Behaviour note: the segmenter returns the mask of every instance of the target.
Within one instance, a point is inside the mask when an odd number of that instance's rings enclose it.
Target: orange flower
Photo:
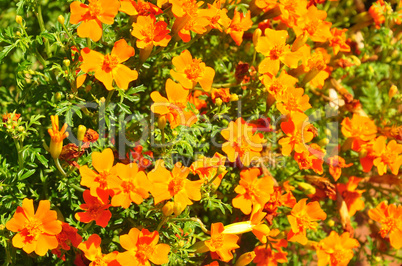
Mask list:
[[[387,9],[386,3],[382,0],[378,0],[369,8],[368,12],[372,18],[373,18],[377,29],[379,29],[381,24],[382,24],[385,22],[385,18],[384,14],[386,13]]]
[[[349,216],[353,216],[356,212],[356,211],[363,210],[365,205],[363,200],[361,199],[362,195],[362,193],[366,191],[364,190],[356,190],[358,184],[364,179],[351,176],[347,184],[337,184],[337,189],[339,194],[341,194],[347,206],[349,214]]]
[[[120,0],[121,5],[119,9],[119,11],[123,12],[131,16],[147,16],[151,15],[155,16],[163,13],[163,12],[160,8],[149,2],[147,2],[140,0],[134,1],[136,0]]]
[[[239,237],[235,235],[231,234],[223,234],[224,228],[223,223],[213,223],[211,226],[211,238],[204,242],[210,251],[216,253],[219,257],[220,260],[226,262],[230,261],[233,257],[232,250],[239,248],[237,244]]]
[[[113,90],[113,82],[115,80],[117,87],[127,91],[128,84],[132,81],[137,79],[138,75],[137,70],[132,70],[125,65],[121,64],[133,56],[135,52],[133,47],[129,46],[125,40],[121,39],[114,44],[111,54],[104,55],[88,48],[84,48],[81,52],[83,58],[83,62],[80,69],[86,73],[95,72],[95,78],[102,82],[105,86],[107,90]]]
[[[217,99],[218,98],[222,100],[222,102],[230,102],[230,89],[228,88],[223,88],[219,89],[213,89],[211,93],[211,98],[214,103],[215,103],[215,99]]]
[[[155,91],[151,93],[151,97],[154,102],[151,107],[152,112],[160,115],[161,116],[165,116],[170,123],[170,127],[173,129],[180,125],[190,126],[197,121],[197,117],[193,113],[189,111],[185,111],[188,101],[189,90],[184,89],[181,85],[176,83],[173,80],[169,79],[166,82],[166,90],[167,98],[161,96],[159,92]]]
[[[291,229],[288,234],[288,241],[294,242],[298,242],[303,245],[307,244],[306,229],[311,229],[316,230],[318,225],[317,222],[319,220],[325,220],[327,216],[325,212],[321,208],[318,202],[311,202],[306,205],[307,197],[298,201],[293,208],[290,215],[287,216],[290,224],[291,225]]]
[[[342,168],[347,168],[353,165],[353,163],[348,164],[347,165],[345,161],[342,157],[335,155],[337,156],[335,156],[328,158],[329,170],[330,173],[333,177],[335,181],[337,181],[341,175],[342,171]]]
[[[341,130],[343,134],[346,138],[350,138],[353,139],[352,145],[352,149],[356,151],[360,150],[362,144],[376,138],[377,128],[374,122],[370,118],[356,114],[353,114],[352,119],[346,118],[342,121],[342,126]]]
[[[92,262],[88,265],[90,266],[107,265],[112,266],[116,266],[121,265],[116,261],[116,257],[118,253],[117,251],[107,254],[102,254],[102,250],[100,246],[101,242],[101,238],[96,234],[92,234],[88,239],[87,241],[83,242],[78,245],[78,248],[83,251],[86,258]]]
[[[347,266],[349,262],[354,256],[352,249],[359,247],[359,242],[355,239],[351,238],[349,232],[345,232],[340,236],[333,230],[328,237],[322,240],[318,243],[317,248],[318,266],[324,266],[329,264],[331,266]]]
[[[153,183],[153,187],[150,190],[154,198],[155,205],[164,200],[174,198],[174,204],[175,214],[178,215],[189,205],[194,203],[190,200],[199,201],[201,198],[201,194],[200,189],[203,182],[202,180],[195,181],[191,181],[187,179],[190,170],[186,167],[182,167],[180,163],[176,163],[172,172],[169,171],[165,168],[163,160],[158,160],[155,165],[155,169],[148,173],[149,180]]]
[[[278,186],[276,186],[273,193],[271,193],[269,201],[265,204],[263,211],[267,213],[266,219],[271,225],[272,223],[273,218],[277,216],[277,211],[279,206],[285,206],[291,208],[296,204],[296,199],[293,195],[291,191],[287,191],[287,189],[285,194],[283,194],[282,188]],[[285,186],[286,183],[282,184]]]
[[[208,9],[203,9],[199,10],[198,15],[202,17],[205,17],[209,22],[209,26],[214,29],[217,29],[222,32],[223,30],[228,28],[231,23],[231,19],[227,16],[227,9],[223,8],[222,10],[221,7],[221,0],[216,0],[212,5],[208,3]]]
[[[293,28],[296,24],[297,20],[306,13],[307,13],[307,1],[305,0],[280,0],[278,5],[280,9],[281,13],[279,17],[280,20],[285,23],[288,27]]]
[[[255,2],[256,6],[264,11],[264,13],[278,6],[277,0],[256,0]]]
[[[250,11],[248,11],[245,16],[243,13],[236,11],[235,9],[234,14],[234,16],[228,29],[226,29],[226,33],[230,35],[237,45],[238,45],[239,47],[243,40],[243,36],[244,32],[251,28],[252,24],[253,24],[250,17]]]
[[[290,46],[286,44],[286,40],[288,36],[288,32],[285,30],[275,30],[267,28],[265,31],[265,36],[259,36],[257,44],[256,51],[267,57],[260,63],[259,68],[259,73],[268,73],[272,75],[276,75],[280,68],[280,62],[291,68],[295,68],[298,66],[298,62],[301,58],[299,52],[291,52]]]
[[[312,125],[307,122],[308,118],[304,113],[293,113],[288,121],[281,123],[281,128],[287,136],[281,139],[277,142],[282,146],[282,154],[285,156],[289,156],[292,151],[295,150],[295,152],[299,153],[303,152],[306,148],[306,143],[311,141],[315,135],[310,131]]]
[[[329,47],[330,45],[333,49],[334,55],[337,55],[339,51],[346,52],[350,52],[350,47],[346,42],[345,31],[346,33],[347,29],[339,29],[335,27],[331,29],[331,32],[332,36],[329,40]]]
[[[276,106],[281,113],[285,115],[290,113],[293,112],[300,112],[302,113],[311,108],[311,106],[309,102],[309,96],[305,94],[304,93],[304,89],[301,88],[287,87],[287,89],[275,99],[277,100],[276,105]]]
[[[317,42],[325,42],[332,37],[330,30],[332,23],[324,21],[327,17],[327,13],[323,10],[319,10],[314,5],[309,7],[307,12],[303,16],[298,19],[295,27],[293,28],[297,36],[304,34],[310,37],[312,41]]]
[[[312,143],[311,145],[307,146],[306,145],[306,149],[299,153],[295,151],[294,158],[298,164],[300,169],[311,169],[315,171],[316,173],[321,174],[323,173],[323,168],[322,166],[323,162],[323,158],[325,154],[324,152],[318,144]]]
[[[82,237],[77,233],[78,229],[74,228],[67,223],[62,222],[62,231],[57,235],[56,236],[59,244],[57,248],[52,250],[52,253],[57,255],[60,258],[62,254],[61,249],[67,251],[71,249],[70,246],[71,245],[74,247],[78,247],[78,246],[82,241]]]
[[[251,213],[253,205],[253,212],[254,212],[263,208],[270,198],[270,194],[274,193],[273,186],[273,181],[272,177],[264,175],[261,179],[257,177],[261,175],[261,170],[258,168],[252,168],[241,171],[239,185],[235,187],[235,192],[239,194],[232,200],[233,207],[241,209],[242,212],[247,215]]]
[[[253,127],[248,124],[240,117],[235,122],[231,121],[226,129],[222,130],[221,134],[228,142],[223,143],[222,150],[226,153],[228,158],[230,162],[235,162],[238,157],[240,158],[241,162],[244,166],[249,166],[252,161],[260,158],[260,153],[262,150],[262,144],[264,141],[262,133],[253,134]]]
[[[386,136],[380,136],[374,141],[373,146],[373,150],[376,157],[373,161],[373,164],[377,167],[379,175],[382,175],[387,172],[387,166],[389,166],[393,175],[397,175],[402,164],[402,144],[397,144],[396,140],[392,140],[386,144]]]
[[[256,256],[253,261],[257,266],[275,266],[279,264],[277,263],[284,263],[288,262],[287,257],[288,252],[283,252],[282,249],[278,249],[277,252],[273,252],[275,251],[268,246],[270,245],[263,245],[261,246],[257,246],[254,250]]]
[[[193,59],[189,51],[185,49],[180,55],[173,58],[172,63],[175,67],[176,71],[171,69],[170,73],[173,78],[180,82],[183,87],[187,89],[193,89],[198,82],[203,90],[209,92],[215,75],[215,71],[211,67],[207,67],[200,59]]]
[[[117,14],[120,7],[120,2],[117,0],[111,0],[107,1],[101,0],[89,0],[89,5],[86,5],[78,1],[71,3],[70,7],[71,11],[70,24],[77,24],[82,22],[77,29],[78,36],[84,38],[88,37],[96,42],[101,38],[102,34],[102,23],[110,25],[114,24],[114,18]]]
[[[60,131],[59,128],[59,119],[58,115],[53,115],[51,116],[52,128],[47,130],[49,131],[48,132],[51,137],[50,148],[49,146],[49,151],[53,159],[59,158],[60,155],[63,147],[63,140],[70,135],[67,131],[66,133],[67,125],[65,122],[63,126]]]
[[[380,231],[381,236],[384,238],[389,234],[390,242],[392,246],[396,249],[400,249],[402,246],[402,206],[397,206],[393,204],[388,205],[387,203],[381,202],[376,208],[368,211],[369,217],[374,220],[382,224]]]
[[[306,45],[300,48],[300,52],[304,54],[303,64],[302,65],[306,74],[303,80],[303,83],[310,83],[313,87],[322,88],[326,79],[328,78],[331,72],[330,68],[326,64],[330,62],[331,57],[325,49],[320,47],[316,48],[314,53],[310,55],[310,46]]]
[[[144,199],[148,198],[149,194],[148,193],[149,189],[152,185],[149,181],[146,175],[143,171],[139,171],[137,163],[132,163],[127,165],[119,163],[114,166],[114,171],[118,174],[119,178],[115,176],[110,177],[109,182],[109,187],[114,190],[114,194],[111,201],[112,206],[121,206],[126,209],[130,206],[132,201],[138,205],[142,203]]]
[[[216,152],[212,158],[204,157],[200,157],[195,161],[194,161],[190,167],[190,171],[194,174],[197,174],[203,182],[208,182],[215,178],[213,184],[217,187],[220,185],[221,181],[227,172],[224,167],[226,159],[226,157]]]
[[[41,200],[35,214],[33,203],[33,200],[25,198],[22,203],[22,207],[18,206],[16,211],[13,216],[13,218],[6,223],[6,228],[13,232],[19,232],[13,237],[12,242],[13,246],[17,248],[21,248],[28,254],[34,251],[38,256],[44,256],[49,249],[57,248],[58,243],[56,235],[60,233],[62,230],[61,222],[57,220],[57,212],[50,210],[50,202],[47,200]]]
[[[87,165],[80,167],[79,171],[82,177],[80,184],[90,188],[91,194],[93,196],[97,196],[99,189],[107,191],[110,189],[108,184],[111,177],[116,175],[116,173],[112,171],[114,160],[114,156],[112,150],[108,148],[103,151],[102,153],[98,152],[92,152],[92,164],[97,172],[93,171],[94,170],[89,169]]]
[[[83,193],[83,196],[85,203],[80,205],[80,208],[86,212],[80,212],[75,214],[75,218],[81,222],[86,223],[93,221],[98,225],[102,227],[106,227],[112,215],[109,209],[110,206],[108,197],[110,196],[106,192],[102,190],[98,190],[98,196],[96,197],[92,196],[89,190],[85,190]]]
[[[132,228],[128,234],[122,235],[120,237],[120,243],[122,247],[128,251],[122,252],[117,255],[117,261],[122,265],[151,265],[149,261],[150,261],[154,264],[161,265],[169,262],[168,254],[170,251],[170,246],[166,244],[157,244],[159,240],[159,234],[157,231],[151,232],[146,229],[142,229],[141,231],[136,228]]]
[[[167,27],[167,23],[163,21],[156,22],[156,19],[154,15],[151,14],[147,16],[140,16],[137,18],[137,22],[132,24],[133,28],[131,34],[137,39],[136,43],[137,47],[141,49],[140,56],[143,62],[151,53],[154,46],[166,47],[171,39],[171,36],[169,35],[170,31]]]
[[[275,76],[276,74],[277,73],[265,74],[261,77],[262,84],[263,83],[267,90],[275,99],[281,97],[282,94],[290,88],[293,88],[296,83],[298,80],[295,78],[287,74],[286,71],[282,71],[277,79]],[[258,71],[262,72],[261,70]]]

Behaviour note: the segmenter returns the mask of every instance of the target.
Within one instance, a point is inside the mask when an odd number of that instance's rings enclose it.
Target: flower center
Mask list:
[[[171,194],[171,195],[175,195],[180,191],[183,189],[184,183],[184,179],[180,178],[175,178],[171,181],[170,182],[168,186],[168,189]]]
[[[103,189],[103,190],[107,189],[107,178],[110,174],[109,173],[105,171],[103,171],[99,172],[99,173],[94,180],[94,182],[98,182],[99,184],[99,188]]]
[[[24,242],[26,243],[30,243],[34,240],[36,240],[39,234],[43,233],[43,226],[42,222],[37,220],[34,217],[32,220],[28,221],[24,228],[21,232],[21,235],[25,237]]]
[[[184,71],[185,75],[186,73],[187,78],[194,81],[202,76],[203,72],[203,70],[200,65],[201,61],[200,59],[193,59],[193,61]]]
[[[278,60],[283,53],[284,53],[285,47],[282,43],[281,45],[276,45],[271,49],[270,54],[270,59],[273,60]]]
[[[211,246],[212,246],[217,250],[221,247],[223,246],[223,236],[224,235],[220,234],[218,236],[211,238]]]
[[[315,53],[317,54],[313,54],[311,58],[308,61],[308,65],[310,68],[311,69],[316,69],[320,71],[324,70],[326,68],[326,64],[324,60],[323,55],[320,53]]]
[[[146,263],[152,255],[154,251],[154,248],[151,246],[146,244],[142,244],[140,245],[139,246],[136,255],[136,257],[141,264],[142,265],[146,265]]]
[[[103,70],[106,72],[109,72],[116,67],[119,63],[118,58],[116,56],[112,55],[106,55],[104,58],[102,69]]]
[[[92,17],[96,17],[100,15],[102,11],[102,8],[100,3],[96,0],[92,0],[91,2],[90,0],[89,6],[89,10],[90,14]]]
[[[121,187],[123,188],[124,193],[128,193],[137,191],[135,186],[132,182],[124,181],[121,183]]]
[[[391,218],[389,218],[385,221],[381,223],[383,223],[381,229],[380,228],[380,233],[383,238],[385,238],[389,231],[391,231],[395,228],[396,224],[395,220]]]

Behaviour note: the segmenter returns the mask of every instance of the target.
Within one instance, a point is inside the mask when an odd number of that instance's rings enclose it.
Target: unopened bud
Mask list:
[[[64,59],[63,62],[64,66],[69,67],[70,65],[70,60],[68,59]]]
[[[65,23],[65,19],[64,16],[60,15],[58,17],[58,21],[60,24],[64,24]]]
[[[388,96],[389,94],[389,99],[392,99],[398,92],[398,88],[394,85],[392,85],[389,91]]]
[[[174,203],[170,201],[168,202],[163,206],[162,211],[165,216],[169,216],[173,214],[174,208]]]
[[[307,195],[315,194],[316,193],[316,189],[315,187],[308,183],[302,182],[301,182],[298,184],[300,188],[304,190]]]
[[[16,34],[17,36],[21,36],[21,32],[19,31],[17,31]]]
[[[328,145],[329,141],[329,139],[327,138],[323,138],[325,139],[321,139],[318,143],[318,145],[322,147]]]
[[[333,227],[335,224],[334,220],[330,219],[327,223],[329,227]]]
[[[367,156],[368,152],[366,149],[361,149],[359,152],[359,158],[363,158]]]
[[[105,103],[106,99],[103,97],[101,97],[100,100],[101,103]]]
[[[258,42],[258,40],[262,34],[262,30],[259,28],[258,28],[254,31],[253,36],[253,43],[255,47],[257,46]]]
[[[215,103],[217,106],[221,106],[223,103],[222,99],[221,98],[217,98],[215,99]]]
[[[77,134],[77,138],[79,141],[83,141],[86,131],[87,130],[85,126],[81,125],[78,126]]]
[[[18,15],[16,15],[16,22],[20,25],[22,25],[22,21],[23,21],[22,17]]]
[[[234,265],[235,266],[243,266],[247,265],[252,262],[256,255],[254,251],[250,251],[252,252],[248,252],[241,255],[238,259]]]
[[[231,94],[230,97],[230,101],[238,101],[239,100],[239,96],[236,94]]]
[[[220,165],[218,168],[217,173],[218,175],[224,173],[226,171],[226,167],[224,165]]]
[[[162,115],[164,116],[160,116],[158,119],[158,127],[161,131],[162,130],[166,127],[167,122],[166,120],[166,116]]]
[[[61,93],[59,92],[58,91],[55,95],[55,101],[57,102],[61,101]]]
[[[19,132],[23,132],[24,131],[24,127],[23,126],[19,126],[18,129]]]

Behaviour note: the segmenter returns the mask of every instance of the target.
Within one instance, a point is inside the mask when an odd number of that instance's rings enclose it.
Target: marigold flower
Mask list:
[[[375,23],[375,27],[378,29],[381,27],[379,26],[385,22],[385,17],[384,15],[387,11],[387,7],[385,2],[383,1],[385,0],[378,0],[369,8],[368,12],[369,14],[373,19]]]
[[[220,260],[226,262],[230,261],[233,257],[232,250],[239,248],[237,242],[239,238],[237,235],[229,234],[223,234],[224,228],[223,223],[213,223],[211,226],[211,238],[205,241],[204,243],[210,251],[215,253],[219,256]]]
[[[211,93],[211,98],[214,103],[215,103],[215,99],[217,99],[218,98],[222,100],[222,102],[230,102],[230,89],[228,88],[223,88],[219,89],[213,89]]]
[[[257,266],[275,266],[279,264],[277,263],[284,263],[288,262],[287,257],[288,252],[284,252],[279,248],[276,253],[275,251],[268,246],[264,245],[260,245],[262,246],[257,246],[254,250],[256,256],[253,261]]]
[[[257,177],[261,175],[261,170],[258,168],[252,168],[241,171],[239,185],[235,187],[235,192],[239,194],[232,200],[233,207],[238,208],[246,215],[250,214],[253,209],[253,212],[262,208],[263,208],[270,198],[270,194],[274,193],[273,186],[273,181],[272,177],[264,175],[263,177],[259,178]]]
[[[110,206],[108,197],[110,196],[106,192],[102,190],[98,190],[97,197],[92,196],[89,190],[85,190],[83,193],[83,196],[85,203],[80,205],[80,208],[86,212],[80,212],[75,214],[75,218],[81,222],[86,223],[93,221],[98,225],[102,227],[106,227],[112,215],[109,209]]]
[[[251,17],[250,19],[251,14],[249,10],[245,15],[241,12],[238,12],[236,9],[230,25],[226,30],[225,32],[230,35],[237,45],[238,45],[239,47],[243,40],[243,36],[244,32],[251,28],[252,24]]]
[[[81,22],[77,29],[78,36],[84,38],[88,37],[96,42],[101,38],[102,34],[102,23],[110,25],[114,24],[114,18],[117,14],[120,7],[120,2],[117,0],[111,0],[107,1],[101,0],[90,0],[88,5],[82,3],[78,1],[74,1],[70,6],[71,11],[70,24],[77,24]]]
[[[78,245],[78,248],[83,251],[86,258],[92,262],[88,265],[90,266],[105,265],[116,266],[121,265],[116,261],[116,257],[118,253],[117,251],[107,254],[103,254],[100,246],[101,242],[101,238],[96,234],[92,234],[88,239],[87,241],[83,242]]]
[[[350,217],[354,215],[356,211],[363,210],[365,205],[363,200],[361,199],[362,195],[362,193],[366,191],[364,190],[356,190],[358,184],[364,179],[351,176],[347,184],[337,184],[337,189],[339,194],[341,194],[347,206],[349,215]]]
[[[193,89],[198,82],[204,91],[210,91],[214,76],[215,76],[215,71],[211,67],[207,67],[200,59],[194,58],[193,60],[192,56],[188,50],[184,50],[180,55],[173,58],[172,63],[175,67],[176,70],[171,69],[170,73],[173,78],[180,82],[183,87],[187,89]]]
[[[222,10],[221,7],[221,0],[216,0],[212,5],[208,3],[208,9],[202,9],[198,11],[198,15],[202,17],[205,17],[209,22],[209,26],[214,29],[217,29],[222,32],[223,30],[228,28],[231,23],[231,19],[227,16],[227,9],[223,8]]]
[[[56,235],[62,231],[62,227],[61,222],[57,220],[57,212],[50,210],[50,202],[47,200],[40,201],[36,212],[34,211],[33,200],[25,198],[22,203],[22,207],[18,206],[16,211],[13,216],[13,218],[6,223],[6,228],[13,232],[19,232],[13,237],[12,242],[13,246],[17,248],[21,248],[28,254],[34,252],[40,256],[44,256],[49,249],[57,248],[58,242]]]
[[[114,159],[113,151],[109,148],[101,152],[92,152],[92,164],[97,172],[93,171],[87,165],[80,167],[81,182],[80,184],[89,188],[92,196],[97,196],[99,191],[98,189],[107,191],[110,189],[108,184],[111,177],[115,176],[117,174],[114,170],[112,171],[113,167]]]
[[[352,120],[347,117],[342,121],[342,126],[341,130],[343,134],[346,138],[352,138],[353,140],[352,145],[352,149],[356,151],[360,150],[362,144],[376,138],[377,128],[374,122],[370,118],[356,114],[353,114]]]
[[[244,166],[249,166],[252,161],[258,159],[262,150],[262,144],[264,141],[262,133],[253,134],[253,127],[244,121],[242,116],[235,121],[230,122],[227,128],[221,131],[221,135],[228,141],[223,143],[222,150],[226,153],[228,158],[230,162],[235,162],[238,157],[240,158],[241,162]]]
[[[61,249],[67,251],[71,249],[70,247],[72,244],[72,246],[77,248],[78,246],[82,241],[82,237],[77,233],[78,229],[74,228],[67,223],[62,222],[62,231],[58,234],[56,236],[58,243],[59,244],[57,248],[52,250],[52,253],[58,255],[56,256],[61,257]]]
[[[111,54],[103,55],[96,51],[85,48],[80,52],[83,58],[83,62],[81,66],[81,70],[86,73],[95,72],[95,78],[102,82],[105,86],[107,90],[113,90],[113,81],[115,81],[117,86],[118,87],[124,90],[128,90],[128,84],[132,81],[137,79],[138,75],[137,71],[133,70],[122,64],[135,54],[134,48],[128,45],[124,38],[114,43],[114,45]]]
[[[307,13],[307,1],[305,0],[280,0],[278,5],[280,9],[281,13],[278,19],[285,23],[288,27],[293,28],[296,24],[297,20],[306,13]]]
[[[152,92],[150,96],[154,102],[151,107],[151,111],[162,116],[166,116],[169,122],[172,129],[180,125],[190,126],[196,122],[197,118],[193,113],[189,111],[185,111],[188,101],[189,90],[184,89],[181,85],[176,83],[173,80],[169,79],[166,82],[166,90],[167,98],[162,97],[160,93],[156,91]]]
[[[281,113],[285,115],[290,113],[293,112],[300,112],[302,113],[311,108],[311,106],[309,102],[309,96],[305,94],[304,93],[304,89],[300,88],[289,87],[275,99],[277,100],[276,105],[276,106]]]
[[[351,238],[349,232],[345,232],[340,236],[333,230],[328,237],[322,240],[318,243],[317,248],[318,266],[324,266],[329,264],[331,266],[347,266],[349,262],[353,257],[353,248],[359,247],[359,242],[355,239]]]
[[[273,224],[272,223],[273,218],[277,216],[277,211],[279,206],[285,206],[291,208],[297,203],[296,199],[293,195],[291,191],[283,191],[282,187],[276,186],[273,193],[271,193],[271,196],[269,200],[265,205],[263,211],[267,213],[267,216],[265,217],[269,224]],[[285,185],[287,183],[284,183],[284,187]],[[287,192],[284,194],[282,193]]]
[[[256,6],[261,9],[265,12],[269,11],[269,10],[273,9],[278,6],[278,1],[276,0],[256,0],[255,3]]]
[[[288,241],[294,242],[298,242],[303,245],[307,244],[306,229],[311,229],[316,230],[318,225],[317,222],[319,220],[325,220],[327,216],[325,212],[321,208],[318,202],[311,202],[306,205],[307,197],[298,201],[293,208],[290,215],[287,216],[290,224],[291,225],[291,229],[288,234]]]
[[[220,185],[221,181],[227,172],[224,167],[225,165],[226,157],[216,152],[212,158],[202,156],[192,163],[190,167],[191,172],[198,175],[203,182],[208,182],[215,178],[213,184],[217,187]]]
[[[309,142],[313,139],[314,135],[310,130],[312,125],[307,122],[308,118],[304,113],[297,112],[291,115],[289,121],[283,122],[281,124],[281,128],[287,136],[281,139],[277,142],[282,146],[282,154],[285,156],[289,156],[292,151],[295,150],[295,152],[300,153],[306,150],[306,143]]]
[[[295,152],[294,157],[298,164],[300,169],[311,169],[315,172],[319,174],[323,174],[323,158],[325,154],[323,150],[321,149],[319,145],[313,143],[310,145],[305,147],[307,148],[302,151],[303,152]]]
[[[155,16],[163,13],[163,11],[157,6],[149,2],[144,1],[140,0],[120,0],[121,6],[120,5],[119,11],[123,12],[131,16],[139,16],[137,19],[141,16],[147,16],[151,15]]]
[[[350,47],[346,42],[345,31],[346,33],[347,29],[339,29],[335,27],[331,29],[331,32],[332,36],[329,40],[329,47],[330,45],[333,49],[333,50],[334,55],[337,55],[339,51],[344,52],[350,52]]]
[[[353,165],[353,163],[347,164],[346,163],[344,159],[341,157],[336,155],[327,159],[328,161],[329,167],[329,171],[335,181],[337,181],[341,175],[342,171],[342,168],[347,168]]]
[[[137,22],[132,24],[133,28],[131,34],[137,39],[136,43],[137,47],[141,49],[140,56],[143,62],[150,54],[154,46],[166,47],[171,39],[171,36],[169,35],[170,31],[167,27],[167,23],[163,21],[156,22],[156,19],[154,15],[151,14],[147,16],[140,16],[137,18]]]
[[[326,64],[330,62],[331,57],[325,49],[320,47],[315,49],[313,54],[310,53],[310,46],[306,45],[299,49],[300,53],[304,54],[303,59],[303,63],[302,65],[305,73],[307,73],[303,79],[303,83],[310,83],[313,87],[322,88],[326,79],[328,78],[331,72],[330,68]]]
[[[139,171],[138,165],[136,163],[132,163],[127,165],[119,163],[114,166],[114,171],[118,174],[119,178],[115,176],[110,177],[109,182],[109,187],[114,190],[114,194],[111,201],[112,206],[121,206],[126,209],[130,206],[131,202],[138,204],[138,205],[142,203],[144,199],[148,198],[149,194],[148,193],[149,189],[152,185],[149,181],[144,171]]]
[[[332,23],[324,21],[327,17],[327,13],[323,10],[319,10],[314,6],[310,6],[305,14],[297,20],[295,27],[293,28],[296,34],[296,36],[300,36],[301,34],[305,34],[310,37],[312,41],[317,42],[325,42],[332,37],[330,30]]]
[[[384,239],[389,233],[390,242],[392,247],[398,249],[402,248],[402,206],[397,206],[394,204],[389,205],[385,202],[381,202],[376,208],[368,211],[369,217],[374,220],[382,224],[379,232]]]
[[[132,228],[128,234],[122,235],[120,237],[120,243],[123,248],[128,251],[119,253],[117,256],[117,261],[122,265],[151,265],[150,262],[159,265],[164,264],[169,262],[168,254],[170,251],[170,246],[166,244],[157,244],[159,240],[159,234],[157,231],[151,232],[146,229],[142,229],[141,231],[136,228]]]
[[[175,214],[178,215],[189,205],[193,204],[192,200],[198,202],[201,198],[201,194],[200,190],[203,180],[191,181],[187,179],[190,169],[186,167],[182,167],[180,163],[176,163],[171,173],[165,168],[163,160],[158,160],[155,165],[155,169],[148,173],[149,180],[153,183],[153,186],[150,190],[154,198],[155,205],[164,200],[174,198],[175,207]]]
[[[52,128],[47,130],[49,131],[48,132],[51,137],[51,143],[50,141],[49,151],[51,154],[52,158],[57,159],[60,155],[62,151],[63,145],[63,140],[69,135],[67,131],[66,133],[67,125],[65,122],[63,126],[59,131],[59,119],[58,115],[53,115],[51,116]]]
[[[283,93],[289,89],[294,87],[294,86],[298,80],[295,78],[287,74],[286,71],[282,71],[279,76],[280,77],[275,77],[276,73],[266,74],[264,74],[261,78],[261,80],[267,90],[275,99],[281,97]]]
[[[397,144],[396,140],[392,140],[386,144],[386,136],[380,136],[374,141],[373,146],[373,152],[375,156],[373,163],[377,168],[380,175],[382,175],[387,172],[387,166],[389,166],[393,175],[397,175],[402,164],[402,144]]]

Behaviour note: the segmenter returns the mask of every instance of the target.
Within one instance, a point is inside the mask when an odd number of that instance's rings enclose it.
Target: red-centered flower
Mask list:
[[[13,232],[19,232],[13,237],[12,242],[13,246],[17,248],[21,248],[28,254],[34,252],[40,256],[44,256],[49,249],[53,249],[57,247],[58,243],[56,235],[60,233],[62,229],[61,222],[57,220],[57,212],[50,210],[50,202],[47,200],[43,200],[39,202],[38,210],[34,211],[33,200],[25,198],[22,203],[22,207],[18,206],[16,211],[13,216],[13,218],[6,223],[6,228]]]
[[[157,6],[149,2],[144,1],[140,0],[120,0],[121,5],[119,11],[123,12],[131,16],[144,16],[153,15],[155,16],[163,13],[163,11]]]
[[[84,223],[88,223],[92,221],[95,221],[97,225],[102,227],[106,227],[112,215],[109,209],[110,206],[108,197],[110,197],[108,193],[102,190],[98,189],[98,198],[91,195],[89,190],[85,190],[83,194],[85,204],[80,204],[80,208],[86,212],[80,212],[75,214],[75,218],[80,221]]]
[[[358,178],[353,176],[349,178],[349,180],[347,184],[337,184],[337,189],[339,194],[340,193],[346,204],[348,209],[349,215],[349,216],[353,216],[356,212],[357,211],[364,209],[365,204],[363,200],[361,199],[362,195],[362,193],[366,191],[364,190],[358,190],[356,189],[358,185],[363,179],[364,178]]]
[[[70,246],[76,247],[77,249],[78,245],[82,242],[82,237],[78,233],[78,229],[74,228],[67,223],[62,222],[62,231],[57,235],[56,236],[59,244],[57,248],[52,250],[52,253],[58,255],[56,256],[61,257],[62,251],[62,250],[67,251],[71,249]]]
[[[373,120],[367,117],[358,115],[359,114],[354,114],[351,120],[347,116],[342,122],[342,126],[341,131],[345,137],[353,139],[352,149],[356,151],[360,151],[361,145],[375,138],[377,132],[377,128]]]
[[[238,45],[239,47],[243,40],[243,36],[244,32],[251,28],[251,27],[253,23],[250,18],[251,14],[249,10],[245,15],[241,12],[239,12],[235,9],[233,18],[231,23],[229,27],[226,31],[226,33],[230,35],[237,45]]]
[[[78,248],[84,252],[86,258],[92,262],[88,265],[91,266],[99,266],[103,265],[114,266],[120,266],[120,264],[116,261],[116,257],[118,253],[117,251],[107,254],[103,254],[100,246],[101,242],[101,238],[96,234],[94,234],[89,237],[87,241],[83,242],[78,245]]]
[[[70,6],[71,11],[70,24],[77,24],[81,22],[77,29],[78,36],[84,38],[88,37],[96,42],[101,38],[102,34],[102,23],[110,25],[114,24],[114,18],[117,14],[121,3],[117,0],[90,0],[88,5],[82,3],[78,1],[73,2]]]
[[[340,177],[342,172],[342,168],[347,168],[353,165],[353,163],[348,164],[347,165],[345,161],[342,157],[335,155],[337,156],[335,156],[328,158],[329,170],[330,173],[333,177],[336,182]]]
[[[134,48],[128,45],[124,38],[114,43],[114,45],[111,54],[103,55],[96,51],[85,48],[80,52],[83,58],[83,62],[81,66],[82,71],[86,73],[95,72],[95,78],[103,83],[107,90],[113,90],[113,80],[120,89],[127,90],[130,82],[136,80],[138,77],[138,73],[136,70],[132,70],[126,66],[122,64],[135,54]]]

